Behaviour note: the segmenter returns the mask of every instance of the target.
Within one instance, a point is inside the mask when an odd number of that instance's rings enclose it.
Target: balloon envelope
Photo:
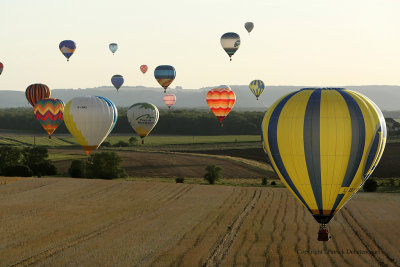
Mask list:
[[[107,135],[113,130],[116,124],[118,117],[118,111],[115,105],[112,101],[105,97],[99,96],[97,96],[97,97],[102,99],[107,102],[108,105],[112,108],[114,112],[113,123],[111,128],[110,129],[109,133]]]
[[[51,93],[49,88],[47,85],[41,84],[32,84],[27,87],[25,94],[27,99],[30,104],[34,107],[37,101],[41,99],[48,98],[50,98]]]
[[[157,124],[159,117],[159,112],[156,106],[150,103],[136,103],[129,108],[127,112],[127,117],[129,122],[131,126],[140,137],[143,138],[147,136],[155,126]]]
[[[4,66],[0,61],[0,75],[2,73]]]
[[[264,90],[265,86],[263,82],[264,81],[258,80],[253,80],[249,85],[249,87],[252,93],[256,96],[257,100],[258,100],[258,98],[262,93]]]
[[[44,129],[48,133],[49,137],[63,122],[63,117],[64,103],[59,99],[50,98],[46,98],[37,101],[34,107],[34,113],[35,117],[39,122]]]
[[[87,155],[89,155],[91,150],[97,149],[109,134],[114,123],[115,117],[115,108],[108,102],[112,101],[106,101],[103,97],[93,96],[84,96],[71,99],[66,105],[64,109],[64,121],[67,128],[77,141],[84,149]]]
[[[261,136],[263,147],[275,171],[286,186],[292,193],[312,214],[319,223],[326,224],[361,187],[377,165],[382,155],[386,141],[386,126],[384,117],[378,107],[366,97],[356,92],[337,88],[306,88],[287,95],[275,102],[268,110],[263,119]]]
[[[176,96],[173,94],[166,94],[165,96],[164,94],[163,100],[166,106],[167,105],[169,108],[174,105],[176,101]]]
[[[207,93],[206,98],[207,103],[211,110],[217,118],[218,119],[221,124],[223,122],[222,121],[229,113],[233,107],[235,103],[236,99],[235,93],[231,90],[229,86],[225,85],[222,85],[218,87],[213,89],[212,89]]]
[[[246,22],[244,26],[246,30],[250,33],[253,29],[254,28],[254,24],[251,22]]]
[[[118,48],[118,44],[114,43],[110,43],[109,46],[110,51],[114,54],[117,50]]]
[[[124,79],[122,75],[114,75],[113,77],[112,75],[111,81],[114,86],[117,90],[117,92],[119,88],[123,85],[124,81]]]
[[[228,33],[223,34],[220,41],[223,48],[230,58],[233,56],[240,46],[240,36],[236,33],[232,32],[228,32]]]
[[[172,83],[176,76],[176,72],[173,66],[167,65],[161,65],[155,68],[154,75],[159,84],[164,88],[164,92],[165,92],[169,85]]]
[[[59,44],[59,48],[62,53],[67,59],[68,62],[69,60],[69,59],[72,55],[74,52],[76,48],[76,45],[74,41],[70,40],[64,40]]]
[[[148,68],[148,66],[146,65],[141,65],[140,68],[141,72],[144,74],[147,72]]]

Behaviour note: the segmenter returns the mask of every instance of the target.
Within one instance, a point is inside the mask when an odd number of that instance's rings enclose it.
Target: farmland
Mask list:
[[[358,193],[329,225],[334,239],[324,244],[316,241],[317,224],[309,213],[283,188],[217,186],[167,183],[150,181],[138,181],[49,178],[0,178],[0,216],[1,220],[0,237],[0,266],[38,265],[43,266],[111,265],[172,266],[262,266],[376,266],[380,265],[395,266],[400,264],[400,231],[397,226],[400,219],[399,206],[400,194]]]

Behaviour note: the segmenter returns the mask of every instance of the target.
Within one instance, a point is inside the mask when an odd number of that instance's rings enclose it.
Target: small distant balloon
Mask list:
[[[62,53],[67,59],[68,62],[69,60],[69,59],[73,54],[76,48],[76,45],[74,41],[70,40],[64,40],[59,44],[59,48]]]
[[[235,93],[231,90],[229,86],[225,85],[218,86],[220,87],[212,89],[207,93],[206,98],[207,103],[209,107],[214,114],[220,122],[220,126],[222,127],[222,122],[229,113],[233,107],[236,101],[236,97]]]
[[[250,33],[253,29],[254,27],[254,23],[250,22],[246,22],[244,26],[245,28],[248,32],[250,35]]]
[[[164,94],[163,100],[165,104],[169,108],[175,104],[176,100],[176,96],[173,94],[166,94],[165,96]]]
[[[0,61],[0,76],[2,72],[4,67],[4,66]]]
[[[110,51],[114,54],[117,50],[118,48],[118,44],[116,43],[110,43],[109,46]]]
[[[154,75],[159,84],[164,88],[164,92],[165,94],[166,90],[168,87],[174,80],[176,76],[176,72],[173,66],[167,65],[161,65],[157,67],[154,72]]]
[[[144,74],[147,72],[148,68],[148,66],[146,65],[141,65],[140,68],[141,72]]]
[[[50,98],[51,93],[49,88],[47,85],[43,84],[32,84],[28,86],[25,93],[27,99],[30,104],[34,107],[37,101],[38,101],[45,98]]]
[[[230,58],[231,61],[233,56],[240,46],[240,36],[236,33],[232,32],[228,32],[228,33],[223,34],[220,41],[223,48]]]
[[[45,98],[37,101],[34,107],[34,113],[35,117],[39,122],[45,131],[46,131],[50,138],[53,133],[63,122],[63,117],[64,103],[59,99],[49,98]]]
[[[249,87],[251,91],[256,97],[257,101],[258,99],[258,98],[262,93],[264,90],[265,86],[263,82],[264,81],[258,80],[253,80],[249,85]]]
[[[118,91],[123,84],[124,83],[124,79],[122,75],[114,75],[113,77],[112,75],[111,81],[114,86],[117,90]]]

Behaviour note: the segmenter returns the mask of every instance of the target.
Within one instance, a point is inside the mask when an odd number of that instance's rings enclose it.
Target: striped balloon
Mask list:
[[[67,59],[68,62],[70,60],[68,59],[72,56],[76,49],[76,45],[74,41],[70,40],[65,40],[61,42],[60,41],[59,48],[61,52]]]
[[[329,222],[332,218],[361,187],[371,174],[377,165],[381,157],[385,146],[387,134],[385,120],[380,110],[371,100],[359,93],[339,88],[306,88],[287,95],[275,102],[268,110],[264,117],[262,124],[262,139],[263,147],[275,171],[286,186],[291,192],[311,213],[321,227]]]
[[[63,117],[64,103],[59,99],[49,98],[45,98],[47,99],[42,99],[37,101],[34,107],[34,113],[35,117],[40,123],[44,129],[48,134],[50,138],[53,133],[63,122]]]
[[[176,96],[173,94],[166,94],[165,96],[164,94],[163,100],[166,106],[167,105],[168,107],[169,108],[175,104],[176,100]]]
[[[30,104],[34,107],[37,101],[41,99],[48,98],[50,98],[51,93],[49,88],[47,85],[41,84],[33,84],[29,86],[28,86],[25,93],[27,99]]]
[[[176,72],[173,66],[167,65],[161,65],[155,68],[154,75],[159,84],[164,88],[164,92],[165,94],[166,90],[169,86],[174,80],[176,76]]]
[[[222,121],[229,113],[233,107],[236,101],[236,97],[234,92],[231,90],[229,86],[225,85],[222,85],[218,87],[213,89],[212,89],[207,93],[206,98],[207,103],[211,110],[217,118],[219,120],[221,127],[222,125]]]
[[[231,32],[229,32],[222,35],[220,41],[223,48],[228,55],[230,59],[231,61],[232,59],[231,57],[233,56],[240,46],[240,37],[237,33]]]
[[[2,73],[4,66],[0,61],[0,75]]]
[[[141,65],[140,68],[141,72],[144,74],[147,72],[148,68],[148,66],[146,65]]]
[[[263,92],[265,87],[263,81],[259,80],[254,80],[250,83],[249,87],[251,91],[256,97],[257,101],[258,99],[258,98],[262,93]]]

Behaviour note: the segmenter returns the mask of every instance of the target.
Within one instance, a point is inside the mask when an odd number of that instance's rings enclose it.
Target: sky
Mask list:
[[[0,90],[15,90],[24,91],[31,83],[45,83],[52,89],[85,88],[111,85],[111,77],[115,74],[124,75],[125,85],[159,87],[153,75],[154,68],[159,65],[173,65],[178,75],[170,87],[181,86],[186,89],[195,89],[208,86],[249,84],[253,79],[261,79],[268,85],[341,86],[352,85],[400,85],[400,0],[392,0],[204,0],[200,1],[182,0],[71,0],[67,1],[53,0],[0,0],[0,60],[5,66],[0,78]],[[221,34],[232,31],[241,35],[241,45],[231,61],[220,45]],[[68,63],[57,47],[61,40],[73,39],[78,47]],[[256,25],[249,36],[243,25],[248,20]],[[107,46],[112,42],[118,43],[119,48],[114,57]],[[143,64],[149,65],[149,70],[144,76],[138,68]]]

